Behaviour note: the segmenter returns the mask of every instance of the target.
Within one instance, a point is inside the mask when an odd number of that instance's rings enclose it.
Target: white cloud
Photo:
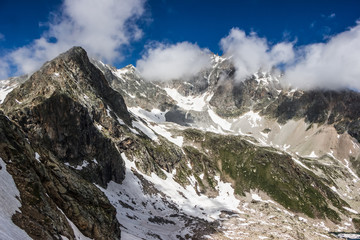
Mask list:
[[[233,28],[227,36],[220,41],[221,48],[226,56],[231,56],[234,65],[236,69],[236,80],[243,80],[260,69],[265,71],[269,71],[273,67],[281,63],[285,64],[293,60],[294,56],[293,43],[283,42],[277,44],[271,47],[265,38],[260,38],[254,32],[248,35],[243,31],[237,28]]]
[[[4,80],[8,78],[9,72],[9,66],[7,62],[8,61],[6,61],[2,58],[0,58],[0,80]]]
[[[4,41],[5,40],[5,36],[1,33],[0,34],[0,41]]]
[[[320,43],[308,45],[302,48],[298,53],[298,60],[296,64],[286,70],[285,77],[286,82],[294,86],[305,89],[318,88],[332,89],[347,88],[353,88],[360,89],[360,22],[358,22],[356,26],[346,31],[332,37],[325,43]]]
[[[144,78],[150,80],[154,80],[165,81],[175,79],[185,79],[194,75],[204,68],[209,67],[211,62],[210,55],[210,51],[207,49],[201,49],[198,45],[187,42],[182,42],[172,45],[168,45],[159,43],[154,46],[148,48],[146,53],[142,57],[142,59],[138,60],[136,64],[138,69]]]
[[[295,53],[293,47],[293,43],[283,42],[282,42],[273,46],[269,54],[270,58],[270,65],[276,65],[280,63],[282,63],[287,64],[293,60],[295,56]]]
[[[49,27],[48,31],[44,32],[41,38],[35,40],[29,45],[20,48],[10,53],[6,58],[9,62],[7,63],[17,68],[18,74],[27,73],[35,70],[41,66],[44,62],[51,59],[75,45],[79,45],[83,47],[88,51],[89,55],[99,58],[107,62],[111,62],[122,58],[122,49],[133,41],[138,39],[142,36],[142,32],[135,22],[144,12],[144,0],[64,0],[60,13],[53,15],[53,19],[48,23]]]

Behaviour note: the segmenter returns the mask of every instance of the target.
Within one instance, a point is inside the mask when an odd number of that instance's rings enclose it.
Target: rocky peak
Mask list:
[[[102,100],[105,106],[109,106],[118,116],[126,122],[130,124],[130,116],[128,112],[124,101],[121,95],[110,87],[101,71],[92,64],[89,59],[85,50],[80,47],[74,47],[43,65],[41,69],[33,74],[22,86],[9,94],[5,100],[3,105],[6,113],[6,111],[32,106],[41,103],[45,99],[57,94],[64,94],[85,106],[89,106],[89,103],[94,104],[94,101]],[[90,113],[93,110],[89,109]]]
[[[108,129],[113,129],[114,134],[121,138],[124,134],[118,121],[110,118],[111,114],[117,119],[121,119],[124,124],[131,124],[131,118],[121,94],[111,88],[100,70],[91,63],[84,49],[75,47],[43,65],[41,69],[33,74],[28,81],[12,91],[6,98],[2,106],[6,115],[20,124],[24,131],[29,135],[29,139],[37,144],[49,147],[62,162],[74,167],[89,163],[87,168],[81,168],[80,172],[85,178],[102,186],[106,186],[109,181],[121,182],[124,177],[123,163],[120,154],[112,142],[102,134],[101,129],[103,125]]]

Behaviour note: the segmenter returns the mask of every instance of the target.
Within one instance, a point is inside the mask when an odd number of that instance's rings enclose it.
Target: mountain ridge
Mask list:
[[[356,127],[356,104],[334,111],[334,122],[330,124],[308,116],[322,116],[323,106],[312,106],[319,98],[332,99],[324,102],[334,110],[342,95],[321,94],[310,99],[299,107],[293,102],[307,93],[281,88],[278,80],[270,74],[258,72],[244,82],[238,83],[233,79],[234,69],[228,60],[217,58],[212,67],[185,81],[179,80],[152,83],[145,81],[133,66],[118,70],[93,59],[89,60],[85,51],[79,47],[75,47],[46,64],[26,81],[7,95],[5,101],[0,105],[4,112],[2,121],[13,126],[9,131],[2,130],[8,140],[15,130],[21,132],[16,138],[36,149],[20,148],[22,152],[33,157],[18,157],[25,163],[34,165],[40,180],[35,181],[41,191],[40,201],[47,201],[46,194],[60,207],[63,227],[47,234],[53,237],[63,235],[72,240],[76,231],[64,221],[68,218],[85,236],[97,239],[115,239],[120,237],[120,228],[122,238],[171,239],[185,239],[224,238],[232,231],[243,232],[246,225],[236,223],[237,229],[229,223],[237,221],[250,224],[264,221],[270,225],[287,220],[296,231],[292,232],[284,228],[275,234],[278,238],[287,237],[300,239],[299,234],[308,237],[310,232],[318,231],[331,237],[325,229],[342,230],[358,228],[358,208],[359,200],[355,193],[359,185],[357,173],[359,144],[355,137],[358,132],[354,126],[353,134],[338,131],[334,126],[343,121],[353,121]],[[62,199],[69,191],[81,193],[81,184],[74,187],[63,177],[57,182],[57,171],[90,187],[97,200],[104,198],[107,214],[103,213],[94,218],[74,214],[75,208],[66,204]],[[252,228],[249,239],[266,233],[267,225],[256,230]],[[102,234],[97,229],[104,223],[95,219],[108,219],[108,229]],[[3,150],[0,156],[8,165],[12,156],[3,155],[9,150]],[[345,97],[350,102],[359,95],[347,93]],[[4,149],[15,148],[8,142],[3,142]],[[56,191],[52,189],[51,181],[60,186]],[[285,115],[295,105],[295,114]],[[87,211],[92,212],[94,203],[90,203]],[[20,192],[26,192],[16,181]],[[271,220],[274,213],[280,220]],[[79,205],[85,200],[75,198]],[[143,223],[143,228],[139,230],[139,223]],[[18,226],[25,228],[21,223],[17,222]],[[305,227],[306,231],[299,233]]]

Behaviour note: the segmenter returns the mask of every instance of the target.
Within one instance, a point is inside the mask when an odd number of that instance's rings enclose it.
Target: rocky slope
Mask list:
[[[281,86],[281,76],[259,72],[242,83],[234,79],[234,69],[230,60],[214,55],[212,67],[185,81],[180,79],[166,82],[146,82],[133,66],[118,69],[89,58],[83,48],[75,47],[46,64],[23,83],[14,80],[3,88],[7,95],[2,104],[0,157],[4,166],[1,170],[14,184],[13,191],[18,190],[18,204],[10,211],[3,220],[13,231],[0,230],[0,234],[9,234],[8,239],[17,239],[17,233],[36,239],[87,239],[204,239],[322,239],[335,237],[328,232],[356,231],[360,226],[359,169],[358,115],[357,108],[359,94],[351,91],[336,92],[322,91],[303,92]],[[9,93],[11,86],[18,86]]]

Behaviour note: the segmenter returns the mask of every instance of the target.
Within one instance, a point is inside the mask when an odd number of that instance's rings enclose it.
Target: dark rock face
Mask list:
[[[60,160],[74,166],[82,165],[84,161],[91,163],[88,169],[82,170],[82,175],[90,181],[105,187],[110,180],[120,183],[124,178],[124,164],[114,144],[100,132],[94,125],[94,121],[101,122],[107,108],[111,108],[117,116],[121,117],[126,122],[130,122],[130,117],[123,99],[119,93],[110,88],[101,72],[89,62],[85,51],[80,48],[73,48],[47,64],[19,88],[10,93],[4,104],[5,113],[11,118],[18,122],[31,140],[50,149]],[[95,96],[93,100],[88,97],[85,104],[80,102],[79,97],[87,94]],[[24,103],[19,106],[18,99]],[[98,164],[93,163],[95,159]]]
[[[114,143],[97,128],[95,124],[102,124],[112,130],[112,134],[121,138],[123,131],[113,121],[109,122],[105,116],[110,113],[121,119],[126,123],[130,123],[131,119],[121,95],[110,87],[101,72],[90,63],[85,51],[81,48],[75,47],[46,64],[27,81],[8,95],[2,106],[6,115],[19,125],[13,125],[2,115],[2,120],[6,123],[2,129],[4,142],[1,151],[4,161],[11,161],[10,170],[22,195],[22,213],[14,215],[14,222],[27,231],[29,235],[35,239],[60,239],[60,234],[74,240],[73,231],[62,212],[73,222],[84,235],[96,239],[120,239],[120,226],[116,218],[116,211],[105,196],[93,183],[105,187],[110,180],[121,183],[125,176],[124,163]],[[34,159],[34,148],[41,155],[40,162]],[[31,146],[24,140],[29,139]],[[10,127],[5,127],[7,123]],[[14,130],[16,134],[9,130]]]
[[[35,144],[27,142],[25,134],[21,131],[19,127],[6,118],[3,114],[0,114],[0,156],[7,164],[7,168],[9,172],[13,177],[17,187],[20,192],[20,198],[22,205],[21,212],[16,213],[13,217],[13,222],[26,231],[31,238],[36,239],[61,239],[61,235],[71,239],[75,239],[74,233],[66,217],[72,221],[84,235],[94,239],[120,239],[120,233],[119,223],[116,219],[116,212],[103,193],[96,187],[92,184],[86,181],[65,166],[48,150]],[[40,159],[35,159],[35,150],[39,154]]]
[[[329,124],[333,124],[338,133],[343,133],[346,131],[360,142],[359,132],[360,102],[360,94],[356,92],[348,90],[338,91],[330,91],[312,90],[314,91],[300,92],[295,92],[293,96],[288,96],[284,94],[280,95],[279,98],[272,102],[267,108],[262,111],[263,114],[276,118],[283,123],[291,119],[305,118],[306,121],[310,123]]]

